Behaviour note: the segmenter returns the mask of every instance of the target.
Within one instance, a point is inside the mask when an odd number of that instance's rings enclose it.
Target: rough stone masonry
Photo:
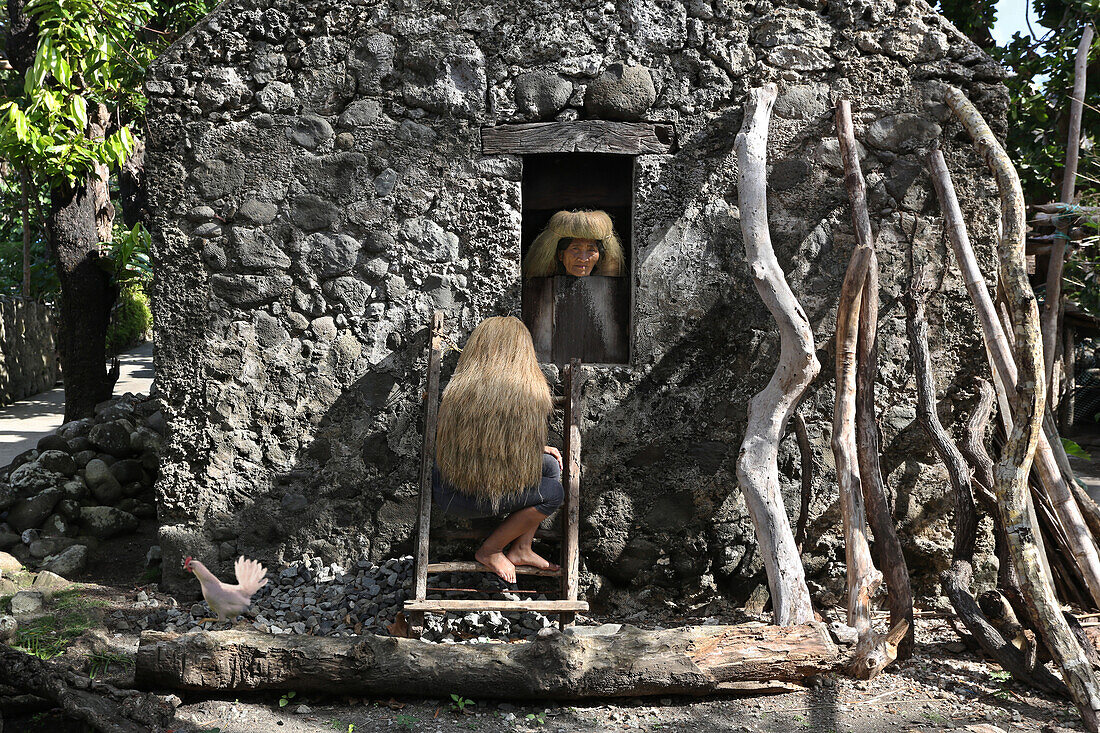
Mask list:
[[[622,120],[671,124],[676,138],[668,153],[637,155],[633,167],[632,361],[625,365],[588,367],[584,390],[582,508],[583,588],[589,599],[609,604],[745,597],[763,583],[762,567],[734,470],[749,398],[768,380],[778,355],[778,337],[745,269],[739,225],[733,145],[747,88],[771,81],[781,89],[770,131],[769,213],[777,254],[815,329],[824,370],[800,408],[810,424],[816,470],[806,562],[819,594],[843,576],[830,441],[834,305],[854,241],[832,119],[833,101],[842,95],[853,102],[882,270],[881,379],[878,396],[887,480],[918,588],[931,589],[948,553],[946,480],[917,426],[901,304],[913,257],[933,264],[938,286],[929,311],[944,421],[956,425],[970,413],[973,378],[986,370],[972,312],[942,237],[941,220],[919,153],[936,143],[945,149],[983,265],[991,272],[997,206],[994,182],[939,98],[943,82],[961,86],[1003,135],[1007,100],[1002,70],[923,1],[497,0],[229,0],[169,49],[149,73],[149,177],[154,218],[156,366],[170,425],[157,492],[167,587],[183,587],[178,557],[190,553],[224,572],[240,552],[273,563],[308,553],[330,562],[407,553],[416,510],[425,347],[432,308],[446,309],[450,332],[459,344],[481,319],[520,310],[521,156],[481,154],[481,128],[533,121]],[[799,460],[791,437],[780,455],[788,510],[797,512]],[[445,378],[457,358],[446,355]]]

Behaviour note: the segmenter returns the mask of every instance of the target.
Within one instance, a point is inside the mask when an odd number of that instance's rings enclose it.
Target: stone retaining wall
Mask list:
[[[55,343],[55,316],[51,307],[38,301],[0,296],[0,404],[7,404],[52,388],[59,380],[60,370]]]

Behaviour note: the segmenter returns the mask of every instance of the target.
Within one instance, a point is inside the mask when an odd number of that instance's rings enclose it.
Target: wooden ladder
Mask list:
[[[576,611],[588,611],[588,602],[578,599],[579,553],[578,539],[580,459],[580,359],[573,359],[562,372],[563,396],[554,398],[554,406],[564,410],[564,431],[563,472],[564,500],[562,508],[561,553],[560,570],[555,571],[523,566],[515,568],[518,575],[561,577],[561,600],[524,600],[426,599],[428,573],[469,572],[493,572],[476,561],[445,562],[429,563],[429,538],[432,502],[432,471],[434,462],[443,338],[443,311],[434,312],[429,346],[425,400],[424,436],[421,455],[419,509],[417,525],[417,545],[414,557],[414,597],[404,602],[411,634],[417,637],[423,632],[425,612],[444,613],[454,611],[484,611],[557,613],[562,629],[574,622]],[[540,530],[537,536],[545,537],[549,534]]]

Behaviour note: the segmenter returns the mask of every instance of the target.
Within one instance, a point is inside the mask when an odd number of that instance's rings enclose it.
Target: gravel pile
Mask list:
[[[269,581],[253,598],[252,605],[237,623],[247,623],[257,630],[274,634],[306,634],[322,636],[351,636],[364,633],[389,634],[405,599],[412,595],[412,556],[388,559],[380,565],[363,558],[347,569],[335,564],[326,565],[319,558],[305,558],[268,575]],[[445,643],[503,641],[528,638],[554,623],[554,619],[538,612],[506,613],[491,611],[444,615],[428,614],[424,640]],[[139,598],[138,608],[156,609],[137,621],[139,628],[179,632],[227,628],[228,624],[207,621],[200,626],[199,621],[212,615],[205,601],[183,608]],[[449,573],[429,576],[429,587],[475,589],[488,591],[474,595],[466,591],[429,591],[428,598],[519,599],[523,597],[546,600],[545,594],[503,592],[494,577],[484,573]],[[114,625],[130,625],[119,612]]]

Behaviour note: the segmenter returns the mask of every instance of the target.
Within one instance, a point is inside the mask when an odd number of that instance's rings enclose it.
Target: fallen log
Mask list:
[[[96,681],[51,662],[47,662],[0,643],[0,683],[25,693],[47,700],[63,710],[68,716],[86,723],[91,729],[105,733],[142,733],[162,729],[174,716],[174,708],[163,699],[151,694],[119,689]]]
[[[702,626],[653,631],[624,626],[592,628],[546,629],[532,642],[515,643],[436,644],[418,640],[372,635],[346,638],[272,635],[251,631],[200,632],[187,634],[143,632],[136,657],[135,684],[141,688],[232,691],[287,690],[356,695],[439,695],[453,693],[471,697],[533,698],[554,699],[681,694],[700,695],[745,688],[745,683],[797,682],[836,669],[842,661],[823,624],[782,627],[765,625]]]

